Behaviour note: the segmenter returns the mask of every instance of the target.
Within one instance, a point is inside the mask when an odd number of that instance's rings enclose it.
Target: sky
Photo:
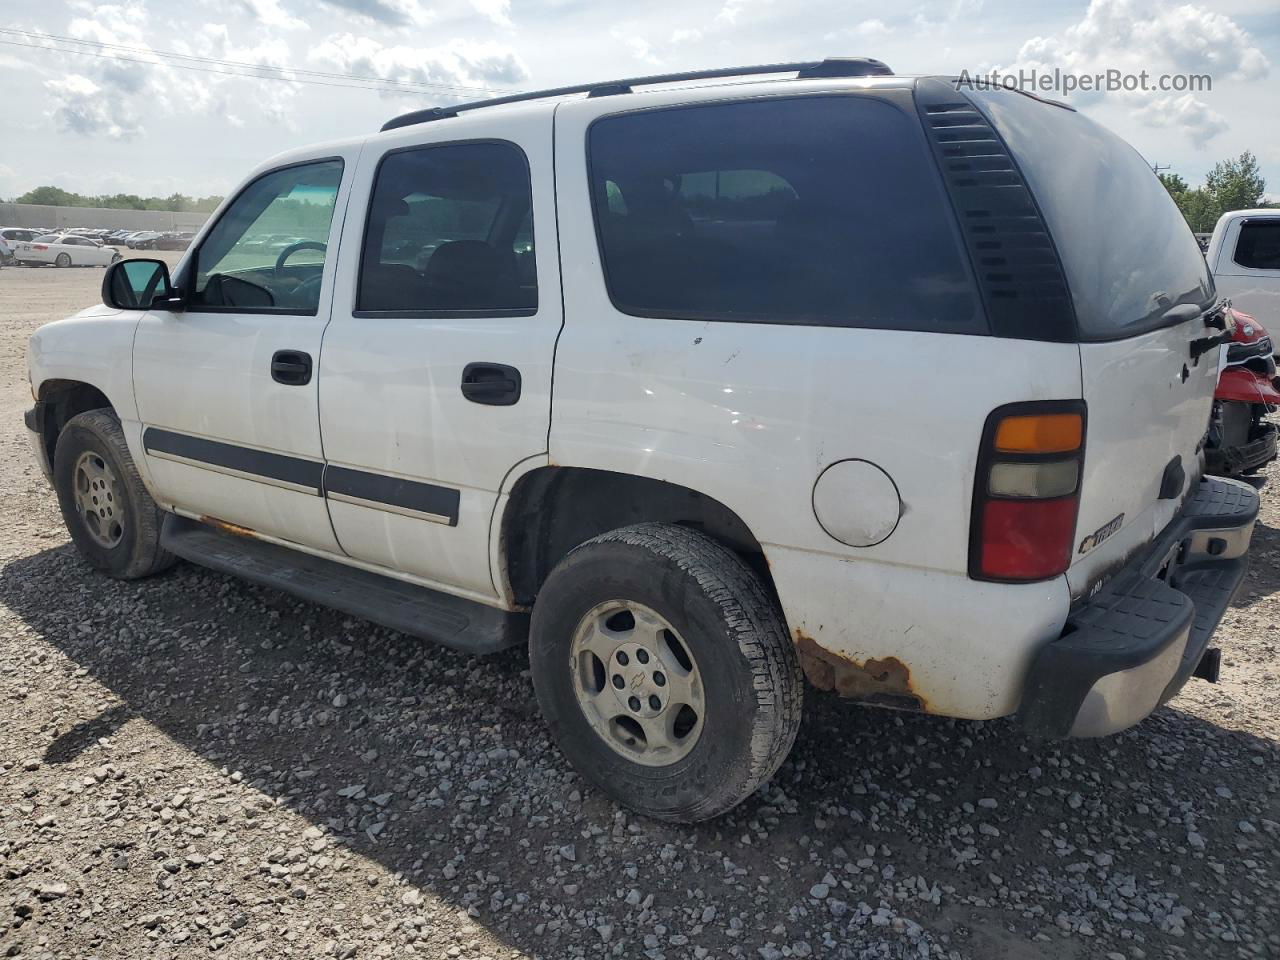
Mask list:
[[[515,91],[671,71],[848,56],[874,56],[901,74],[984,74],[1015,69],[1210,75],[1212,89],[1193,92],[1078,92],[1062,98],[1125,137],[1149,160],[1197,185],[1214,162],[1251,150],[1258,156],[1271,198],[1280,200],[1280,111],[1275,93],[1280,62],[1280,0],[1223,0],[1219,2],[960,0],[893,5],[877,0],[361,0],[47,0],[8,4],[0,28],[0,198],[11,198],[44,183],[83,193],[224,195],[258,162],[282,150],[377,130],[387,118],[408,110]]]

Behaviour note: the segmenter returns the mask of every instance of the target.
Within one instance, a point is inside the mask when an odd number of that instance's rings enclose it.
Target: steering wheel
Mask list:
[[[297,252],[310,249],[324,252],[328,249],[325,243],[317,241],[303,241],[287,246],[281,251],[276,260],[274,269],[276,280],[282,279],[284,265],[288,258]],[[289,293],[289,298],[297,303],[306,304],[310,303],[312,299],[318,298],[318,290],[322,280],[322,275],[318,274],[303,281]]]
[[[276,258],[274,269],[278,278],[282,272],[284,265],[288,258],[297,252],[308,249],[312,249],[326,252],[327,244],[317,241],[302,241],[285,247]]]

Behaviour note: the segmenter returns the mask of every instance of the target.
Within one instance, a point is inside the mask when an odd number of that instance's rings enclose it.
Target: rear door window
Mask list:
[[[506,142],[487,141],[417,147],[393,152],[382,159],[375,177],[361,262],[355,315],[436,316],[443,314],[468,314],[488,316],[534,314],[538,304],[530,179],[527,161],[519,146]]]
[[[607,286],[615,307],[632,315],[714,320],[853,326],[968,333],[986,332],[979,301],[951,212],[917,120],[890,103],[870,97],[826,96],[731,102],[654,110],[601,118],[588,132],[591,188]]]
[[[1280,218],[1275,219],[1247,219],[1241,226],[1233,260],[1239,265],[1250,269],[1271,270],[1280,271]]]

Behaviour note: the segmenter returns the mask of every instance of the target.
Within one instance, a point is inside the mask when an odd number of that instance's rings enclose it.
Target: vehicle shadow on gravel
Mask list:
[[[1095,956],[1130,942],[1159,957],[1175,944],[1214,957],[1221,931],[1262,943],[1280,927],[1271,895],[1280,873],[1275,854],[1277,745],[1167,708],[1127,734],[1105,740],[1044,743],[1026,739],[1006,721],[979,723],[858,709],[829,696],[811,694],[796,749],[773,782],[725,818],[692,828],[634,817],[584,786],[552,746],[538,716],[522,650],[482,659],[456,654],[275,592],[185,565],[150,581],[121,583],[98,576],[62,545],[0,568],[0,599],[32,629],[119,701],[102,710],[100,694],[67,703],[63,731],[37,747],[47,762],[66,769],[133,763],[130,776],[149,781],[147,751],[116,752],[109,738],[138,717],[209,765],[187,764],[183,782],[201,772],[200,792],[224,788],[240,805],[223,806],[227,876],[248,878],[253,897],[344,899],[366,871],[300,870],[280,850],[297,845],[333,858],[345,849],[385,866],[383,915],[404,919],[407,943],[430,929],[412,918],[441,907],[469,912],[473,923],[514,948],[547,958],[628,946],[618,955],[641,955],[648,935],[677,957],[698,943],[716,957],[804,938],[820,956],[862,956],[856,945],[896,939],[903,951],[925,943],[964,957]],[[145,798],[143,821],[99,844],[134,847],[143,872],[176,856],[175,883],[191,873],[180,852],[202,845],[168,826],[154,798]],[[282,806],[310,821],[312,831],[236,830],[236,819],[267,817]]]

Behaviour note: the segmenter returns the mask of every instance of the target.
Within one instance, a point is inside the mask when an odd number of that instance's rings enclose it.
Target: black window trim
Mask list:
[[[689,310],[666,313],[641,312],[624,306],[614,297],[601,229],[600,207],[594,195],[594,171],[591,154],[592,131],[599,122],[620,117],[711,106],[798,100],[847,98],[876,101],[895,109],[919,128],[920,124],[914,112],[912,90],[906,87],[847,89],[799,93],[763,94],[745,97],[733,96],[614,111],[596,117],[588,124],[584,137],[587,186],[601,275],[609,302],[619,313],[640,319],[681,320],[696,322],[747,323],[788,327],[813,327],[855,329],[887,329],[873,322],[858,322],[828,317],[778,319],[775,315],[741,315],[727,316],[721,313],[701,313]],[[941,333],[966,336],[991,336],[989,318],[958,222],[948,199],[945,219],[950,227],[958,258],[971,285],[977,306],[975,314],[981,328],[949,331],[927,326],[891,328],[905,332]],[[944,198],[949,198],[949,191],[930,156],[929,168],[935,175],[937,187]],[[930,147],[921,127],[920,146],[928,155]]]
[[[443,147],[490,144],[513,147],[522,161],[529,190],[530,208],[530,232],[534,253],[535,282],[537,277],[537,239],[532,173],[527,153],[521,145],[512,140],[496,137],[476,137],[463,139],[410,144],[388,150],[380,157],[371,178],[361,234],[359,255],[356,259],[356,279],[354,300],[350,314],[353,318],[390,319],[496,319],[512,317],[532,317],[537,315],[542,305],[541,290],[538,291],[538,305],[532,308],[383,310],[358,310],[362,294],[365,256],[368,249],[369,233],[376,190],[383,165],[390,157],[407,152],[417,152]]]
[[[330,223],[330,237],[333,237],[333,228],[337,213],[337,194],[341,193],[347,174],[347,161],[341,154],[303,159],[266,170],[246,183],[229,202],[224,205],[218,218],[206,229],[199,245],[193,248],[180,276],[175,280],[175,286],[183,300],[185,312],[192,313],[227,314],[258,314],[278,316],[319,316],[319,306],[314,310],[296,308],[262,307],[247,309],[243,307],[195,304],[191,302],[192,289],[198,268],[199,256],[209,237],[241,197],[258,182],[267,177],[283,171],[300,167],[337,161],[341,166],[340,176]],[[336,264],[337,249],[330,258],[330,251],[326,249],[322,275],[332,262]]]
[[[1246,270],[1251,270],[1267,272],[1275,272],[1277,268],[1259,267],[1241,263],[1237,258],[1240,245],[1240,238],[1246,228],[1251,222],[1258,223],[1265,223],[1280,228],[1280,216],[1255,215],[1240,218],[1238,229],[1236,230],[1231,257],[1232,264]]]

